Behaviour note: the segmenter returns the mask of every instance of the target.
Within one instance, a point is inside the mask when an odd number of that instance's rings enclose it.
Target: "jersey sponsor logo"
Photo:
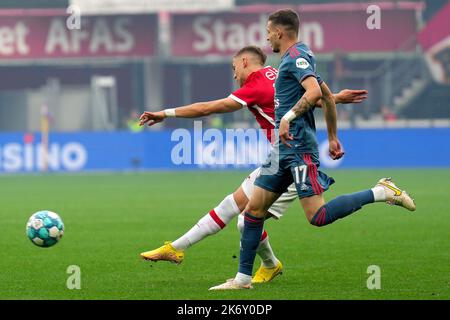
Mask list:
[[[266,78],[270,80],[270,81],[274,81],[277,77],[278,73],[276,69],[272,68],[269,68],[265,73]]]
[[[298,58],[296,61],[296,67],[302,69],[307,69],[310,65],[308,61],[306,59],[302,58]]]

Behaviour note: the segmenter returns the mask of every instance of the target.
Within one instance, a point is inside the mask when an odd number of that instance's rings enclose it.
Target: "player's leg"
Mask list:
[[[273,153],[266,164],[262,167],[261,174],[255,181],[254,191],[246,208],[244,214],[244,230],[241,237],[241,246],[238,272],[234,278],[220,285],[210,288],[210,290],[223,290],[246,289],[251,288],[252,272],[257,249],[263,228],[265,215],[270,207],[288,187],[293,181],[288,165],[290,161],[290,157],[281,157],[277,154]],[[271,161],[271,158],[278,162],[274,165]]]
[[[223,229],[234,217],[239,216],[249,202],[249,196],[253,191],[253,183],[259,171],[258,169],[253,172],[231,196],[227,196],[221,203],[198,221],[196,225],[192,227],[189,231],[172,243],[172,246],[177,250],[185,250],[194,244],[202,240],[208,236],[216,233]],[[268,241],[267,232],[263,230],[261,237],[260,250],[259,252],[262,259],[276,263],[278,261],[275,257]]]
[[[374,188],[369,189],[350,194],[342,195],[326,203],[325,202],[322,193],[335,181],[328,177],[324,173],[317,170],[318,164],[317,156],[306,154],[303,156],[304,164],[294,169],[293,173],[296,177],[296,184],[299,191],[300,201],[307,217],[311,224],[319,227],[327,225],[337,220],[345,217],[359,210],[365,205],[376,202],[386,202],[396,204],[404,207],[411,211],[416,209],[413,201],[406,192],[399,189],[388,179],[381,179]]]
[[[275,255],[269,241],[269,236],[266,230],[263,230],[258,248],[257,249],[257,254],[261,259],[262,262],[260,267],[253,277],[252,282],[255,283],[259,283],[271,281],[277,275],[281,274],[282,270],[282,264]],[[269,209],[266,218],[272,217],[276,219],[280,218],[291,202],[291,196],[286,193],[281,196]],[[250,199],[254,188],[254,182],[257,176],[257,175],[250,175],[241,186],[243,191],[249,200]],[[237,227],[241,234],[242,235],[244,227],[244,214],[239,214],[237,221]],[[261,172],[258,170],[258,175]],[[295,192],[295,185],[294,190]]]
[[[178,250],[185,250],[207,237],[216,233],[225,228],[232,219],[240,214],[247,204],[248,200],[240,186],[234,193],[229,195],[222,200],[220,204],[206,214],[186,233],[171,244]]]
[[[162,246],[153,250],[141,253],[141,257],[147,260],[156,261],[163,260],[173,262],[178,264],[182,262],[184,258],[184,251],[191,246],[207,237],[216,233],[223,229],[234,217],[239,215],[245,207],[248,201],[240,186],[234,193],[227,196],[221,201],[219,205],[203,216],[195,225],[179,238],[172,242],[168,241]]]
[[[261,241],[257,249],[257,254],[261,259],[261,265],[255,273],[252,279],[252,283],[262,283],[270,281],[277,276],[282,274],[283,268],[282,262],[278,260],[274,254],[269,241],[269,237],[266,231],[263,231]],[[277,220],[281,218],[291,203],[295,201],[298,197],[295,184],[289,185],[288,191],[282,194],[272,205],[268,210],[268,214],[265,219],[272,218]],[[240,214],[238,218],[238,227],[242,235],[244,225],[244,215]]]
[[[320,227],[330,224],[337,220],[345,217],[361,209],[365,205],[376,202],[384,202],[401,206],[411,211],[415,211],[415,206],[414,201],[405,191],[398,189],[395,185],[392,189],[381,183],[379,183],[373,188],[350,194],[342,195],[326,203],[321,196],[316,196],[300,199],[308,219],[312,225]],[[388,179],[381,179],[384,184]],[[391,182],[389,186],[393,185]]]
[[[257,271],[252,279],[252,283],[262,283],[270,281],[278,275],[282,273],[283,266],[281,262],[275,255],[269,241],[269,237],[267,231],[263,230],[259,244],[257,248],[256,253],[261,259],[261,266]],[[238,221],[237,226],[242,236],[244,229],[244,214],[240,214],[238,217]],[[268,212],[269,217],[273,216]]]
[[[240,285],[246,286],[251,283],[252,277],[253,267],[257,249],[259,245],[264,224],[266,214],[271,205],[276,201],[281,194],[269,191],[255,185],[253,194],[244,212],[244,227],[241,238],[241,245],[239,266],[239,270],[235,278],[236,282]]]
[[[206,214],[189,230],[179,238],[172,242],[167,242],[162,246],[154,250],[141,253],[141,257],[147,260],[156,261],[165,260],[180,264],[184,258],[184,251],[194,244],[202,240],[208,236],[216,233],[223,229],[234,217],[239,215],[244,209],[248,202],[247,194],[251,194],[254,180],[259,173],[259,168],[251,173],[244,181],[240,187],[233,193],[224,198],[221,203],[212,210]]]
[[[173,245],[179,250],[184,250],[208,236],[216,233],[225,227],[232,219],[240,214],[245,208],[249,200],[253,188],[253,184],[260,171],[259,167],[252,172],[244,180],[240,186],[232,195],[228,195],[221,203],[199,220],[195,226],[191,228],[188,232],[173,242]]]
[[[320,227],[330,224],[337,220],[345,217],[361,209],[365,205],[374,202],[373,192],[369,189],[355,193],[340,196],[326,203],[322,194],[318,195],[310,196],[300,199],[304,211],[308,220],[312,225]]]

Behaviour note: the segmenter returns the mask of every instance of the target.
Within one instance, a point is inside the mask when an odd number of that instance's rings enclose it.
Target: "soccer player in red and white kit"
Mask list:
[[[233,58],[233,64],[234,78],[241,87],[226,98],[207,102],[201,102],[176,108],[167,109],[157,112],[144,112],[139,119],[142,126],[146,123],[150,126],[163,121],[166,117],[197,118],[213,114],[233,112],[247,107],[266,134],[268,139],[272,142],[275,124],[274,117],[274,84],[278,70],[270,66],[263,67],[266,61],[266,55],[260,48],[253,46],[247,46],[240,50]],[[151,251],[141,253],[141,257],[147,260],[156,261],[165,260],[180,264],[184,258],[184,250],[208,236],[216,233],[225,227],[234,217],[239,216],[237,226],[241,233],[243,229],[243,218],[240,214],[246,206],[252,194],[254,181],[261,171],[259,167],[246,178],[238,189],[224,198],[221,203],[203,217],[185,234],[173,242],[166,242],[163,246]],[[281,262],[276,258],[270,245],[266,230],[263,230],[257,252],[263,262],[251,281],[255,283],[268,282],[281,273],[283,267]],[[298,195],[294,183],[269,209],[270,217],[279,219]],[[334,95],[335,103],[360,103],[367,97],[367,90],[350,90],[346,89]],[[320,100],[316,106],[321,107]]]

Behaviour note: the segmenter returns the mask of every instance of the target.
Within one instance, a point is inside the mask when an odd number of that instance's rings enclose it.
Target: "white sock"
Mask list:
[[[382,202],[386,201],[386,192],[384,188],[380,186],[375,186],[375,187],[371,189],[374,195],[374,201],[377,202]]]
[[[196,225],[192,227],[189,231],[179,238],[172,243],[173,247],[179,250],[185,250],[194,244],[208,236],[217,233],[221,228],[214,220],[209,213],[208,213],[198,221]]]
[[[260,257],[262,261],[263,266],[267,268],[273,268],[277,266],[278,260],[275,256],[269,242],[269,238],[267,235],[264,240],[261,241],[257,249],[257,253]]]
[[[240,285],[246,285],[251,284],[252,276],[248,275],[238,272],[236,275],[234,280]]]
[[[230,194],[216,207],[214,209],[215,212],[222,222],[226,225],[235,217],[238,216],[241,212],[232,194]]]
[[[240,211],[234,199],[233,195],[228,195],[217,207],[198,221],[196,225],[192,227],[189,231],[172,243],[173,247],[179,250],[185,250],[194,244],[207,237],[208,236],[216,233],[222,229],[236,216],[240,214]]]
[[[276,266],[278,262],[278,260],[275,256],[269,242],[269,238],[266,231],[264,229],[263,231],[262,238],[265,235],[264,239],[260,242],[256,252],[257,254],[261,259],[264,267],[268,268],[272,268]],[[244,225],[244,217],[241,213],[238,218],[238,222],[237,226],[241,234],[243,233]]]

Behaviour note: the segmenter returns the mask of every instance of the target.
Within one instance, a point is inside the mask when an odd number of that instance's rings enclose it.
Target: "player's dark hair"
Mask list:
[[[245,53],[249,53],[255,55],[260,61],[261,65],[264,65],[266,61],[267,57],[267,56],[262,50],[262,49],[256,46],[253,46],[252,45],[244,47],[237,52],[234,56],[235,57],[237,57]]]
[[[291,31],[298,35],[299,29],[300,20],[298,14],[294,11],[291,9],[281,9],[276,11],[269,15],[268,20],[272,22],[272,24],[277,25],[283,26],[286,30]]]

